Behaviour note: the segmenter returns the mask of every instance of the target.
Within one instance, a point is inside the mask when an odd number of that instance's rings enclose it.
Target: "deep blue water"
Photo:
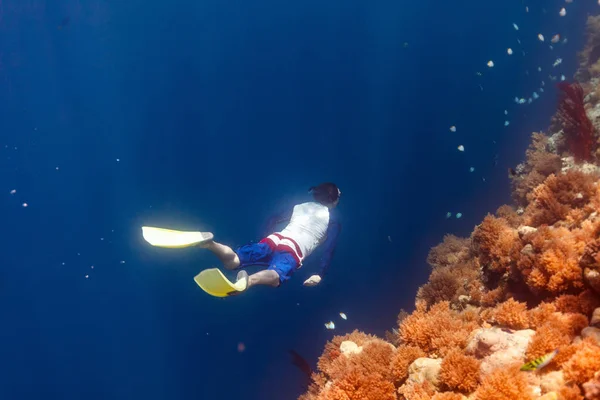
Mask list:
[[[557,15],[564,2],[552,0],[494,2],[390,1],[234,1],[0,0],[0,217],[3,223],[0,265],[0,399],[293,399],[302,392],[302,374],[290,363],[289,348],[301,354],[314,366],[327,339],[356,328],[380,335],[393,327],[400,308],[411,309],[416,291],[430,273],[425,261],[428,249],[448,233],[467,235],[482,217],[510,199],[507,169],[522,160],[531,131],[545,129],[556,104],[556,89],[547,74],[573,76],[577,51],[582,47],[585,18],[598,7],[594,1],[570,3],[565,19]],[[151,248],[141,239],[141,225],[212,231],[220,241],[236,246],[261,238],[263,225],[273,211],[307,199],[306,188],[324,181],[335,181],[344,192],[339,208],[344,226],[332,267],[320,286],[308,289],[301,285],[315,265],[308,260],[289,283],[279,289],[259,288],[236,298],[219,299],[206,296],[191,279],[202,269],[218,265],[214,257],[201,249],[169,250]],[[546,91],[532,105],[516,105],[513,97],[530,97],[543,79]],[[547,48],[554,32],[569,41]],[[336,320],[336,331],[325,330],[323,323]],[[551,67],[557,56],[565,60],[558,68]],[[446,219],[448,210],[464,217]],[[341,310],[349,316],[346,322],[336,316]],[[541,31],[547,39],[543,44],[536,37]]]

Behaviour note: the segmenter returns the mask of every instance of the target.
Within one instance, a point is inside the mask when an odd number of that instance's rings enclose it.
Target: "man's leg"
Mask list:
[[[247,272],[241,270],[239,274],[238,272],[237,281],[246,277],[248,280],[247,289],[253,286],[258,285],[264,285],[274,287],[278,287],[280,283],[280,279],[279,275],[276,271],[272,270],[263,270],[248,276]]]
[[[215,254],[223,264],[226,269],[230,270],[234,270],[240,266],[240,261],[238,255],[228,246],[219,243],[214,241],[211,241],[201,246],[209,250]]]

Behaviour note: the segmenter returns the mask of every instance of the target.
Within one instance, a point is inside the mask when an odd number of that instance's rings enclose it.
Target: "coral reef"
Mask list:
[[[563,94],[547,134],[534,133],[524,162],[510,172],[514,205],[506,205],[485,217],[468,238],[447,235],[441,244],[431,249],[427,261],[432,268],[429,280],[417,291],[414,312],[400,312],[397,326],[386,334],[386,340],[357,331],[344,336],[335,336],[325,347],[309,390],[300,400],[403,400],[482,400],[575,399],[600,400],[600,162],[597,129],[600,125],[600,76],[600,17],[589,17],[588,22],[588,43],[580,54],[579,83],[559,85]],[[522,364],[549,354],[553,355],[543,367],[533,371],[521,371]]]

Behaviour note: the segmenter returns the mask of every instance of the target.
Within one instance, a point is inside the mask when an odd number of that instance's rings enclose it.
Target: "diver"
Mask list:
[[[324,253],[320,261],[319,273],[311,275],[304,283],[305,286],[315,286],[320,283],[330,264],[333,256],[341,226],[334,211],[340,199],[341,192],[335,184],[327,182],[308,189],[315,201],[298,204],[286,212],[275,216],[270,219],[268,232],[272,232],[276,224],[286,221],[290,221],[283,230],[270,234],[259,242],[244,245],[234,251],[230,247],[214,241],[212,233],[204,232],[205,240],[197,245],[214,253],[228,270],[240,269],[237,275],[236,283],[246,281],[241,285],[246,290],[252,286],[261,285],[277,287],[282,283],[290,279],[296,269],[300,268],[305,258],[309,256],[319,245],[324,244]],[[268,267],[251,275],[246,272],[244,268],[257,265]]]

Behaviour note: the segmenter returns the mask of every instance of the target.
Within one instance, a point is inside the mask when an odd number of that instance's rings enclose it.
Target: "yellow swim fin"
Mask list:
[[[154,227],[148,227],[144,226],[142,229],[142,233],[145,240],[153,246],[169,248],[182,248],[201,244],[209,241],[213,239],[213,234],[209,232],[180,231]]]
[[[211,295],[217,297],[224,297],[237,294],[245,290],[247,286],[247,278],[234,283],[228,280],[218,268],[213,268],[204,270],[194,277],[195,282],[206,292]]]

